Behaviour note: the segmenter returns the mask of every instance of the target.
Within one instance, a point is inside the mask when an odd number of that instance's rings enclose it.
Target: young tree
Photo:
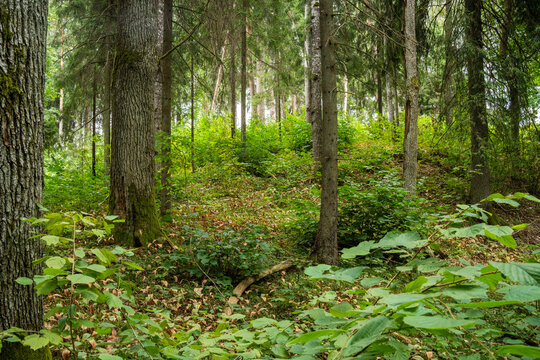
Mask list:
[[[241,35],[241,140],[244,145],[246,141],[246,102],[247,80],[247,20],[248,4],[247,0],[242,0],[242,5],[243,17]]]
[[[489,132],[486,114],[485,85],[483,63],[484,65],[482,37],[482,0],[465,0],[465,19],[466,23],[465,30],[468,83],[468,96],[469,112],[471,127],[471,168],[472,172],[469,195],[471,202],[475,203],[490,195],[490,175],[488,153],[488,144]]]
[[[405,121],[404,146],[404,161],[403,166],[404,188],[410,193],[414,193],[416,189],[417,167],[417,146],[418,126],[419,104],[418,94],[419,92],[419,83],[417,73],[417,60],[415,22],[415,0],[405,0],[404,7],[404,23],[405,63],[406,93]]]
[[[337,198],[338,194],[337,167],[337,92],[336,69],[335,47],[333,19],[333,0],[321,0],[320,4],[321,20],[320,36],[322,45],[321,52],[322,76],[322,92],[323,110],[321,155],[322,175],[321,206],[318,230],[312,252],[317,261],[328,264],[336,265],[338,261],[337,222]]]
[[[158,56],[156,44],[157,40],[157,0],[127,0],[119,3],[116,48],[115,71],[113,75],[113,87],[111,169],[110,211],[126,220],[114,228],[117,241],[131,246],[142,246],[154,239],[159,229],[156,212],[154,188],[154,155],[155,151],[154,136],[155,123],[154,118],[154,98],[155,76],[157,70]]]
[[[2,39],[0,43],[0,223],[0,331],[15,327],[37,332],[43,327],[43,308],[42,299],[31,286],[24,286],[17,283],[16,279],[20,277],[32,278],[39,273],[39,268],[31,263],[42,256],[41,240],[30,238],[37,230],[29,223],[21,219],[38,216],[38,204],[42,202],[43,184],[43,154],[44,84],[47,24],[47,0],[30,0],[25,2],[2,0],[0,6]],[[18,343],[5,342],[0,351],[0,359],[51,359],[50,351],[46,348],[35,351]]]

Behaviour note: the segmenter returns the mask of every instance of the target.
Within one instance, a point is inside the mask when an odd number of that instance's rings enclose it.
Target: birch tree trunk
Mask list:
[[[417,48],[415,29],[415,0],[405,0],[404,8],[405,32],[404,30],[405,42],[405,64],[406,96],[405,117],[404,148],[404,160],[403,167],[404,187],[407,192],[414,194],[416,190],[417,166],[417,145],[418,127],[419,105],[419,84],[417,72],[416,46]]]
[[[321,0],[321,33],[322,77],[323,109],[321,161],[322,169],[322,180],[320,217],[318,230],[312,252],[317,261],[327,264],[336,265],[338,261],[337,222],[337,200],[338,193],[337,170],[337,91],[336,70],[335,43],[333,37],[333,0]]]
[[[29,239],[38,232],[36,228],[21,219],[39,216],[37,204],[42,203],[43,185],[43,148],[44,90],[47,24],[47,0],[26,1],[22,3],[18,0],[0,0],[0,10],[2,17],[2,39],[0,43],[0,194],[0,331],[15,327],[38,332],[43,327],[43,303],[33,287],[17,284],[16,279],[20,277],[32,278],[40,272],[40,266],[33,266],[32,262],[42,257],[41,239]],[[35,351],[18,343],[4,342],[0,354],[0,358],[17,360],[28,359],[52,359],[48,347]]]
[[[127,0],[119,3],[117,35],[116,40],[116,68],[113,78],[113,104],[112,113],[113,117],[111,155],[111,179],[110,212],[123,218],[126,222],[117,224],[114,231],[116,241],[131,247],[145,245],[156,237],[159,229],[155,204],[154,184],[155,124],[155,89],[158,58],[157,39],[157,28],[158,0]]]

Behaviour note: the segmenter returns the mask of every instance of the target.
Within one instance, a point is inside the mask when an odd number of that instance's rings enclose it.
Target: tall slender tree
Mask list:
[[[471,171],[472,171],[469,195],[472,202],[475,203],[490,195],[490,174],[488,154],[488,148],[489,132],[486,111],[483,46],[482,39],[482,0],[465,0],[465,19],[466,23],[465,32],[468,81],[468,102],[471,131]]]
[[[34,266],[33,262],[42,256],[41,241],[30,237],[38,231],[29,223],[21,219],[38,216],[38,204],[42,203],[43,185],[43,154],[44,88],[47,24],[47,0],[30,0],[23,2],[15,0],[0,0],[0,11],[2,19],[0,49],[0,183],[0,331],[15,327],[31,331],[39,331],[43,325],[43,303],[33,287],[20,285],[15,280],[20,277],[32,278],[41,271],[39,266]],[[0,351],[0,359],[12,359],[16,360],[29,359],[52,359],[48,348],[33,351],[20,343],[4,342]]]
[[[320,0],[311,0],[311,51],[310,55],[311,69],[311,84],[310,88],[311,92],[310,109],[309,119],[312,126],[312,136],[313,156],[316,162],[319,162],[321,151],[322,104],[322,87],[321,83],[322,79],[321,46],[321,27]]]
[[[318,261],[328,264],[335,265],[338,261],[337,222],[338,187],[337,148],[337,91],[336,68],[333,9],[333,0],[320,0],[321,22],[321,33],[322,93],[323,109],[321,159],[322,170],[320,219],[316,238],[312,251],[313,255]]]
[[[410,193],[416,192],[417,164],[417,146],[418,126],[419,104],[419,82],[417,72],[417,50],[415,26],[415,0],[405,0],[404,7],[404,34],[405,54],[404,58],[405,62],[406,94],[405,119],[404,148],[404,161],[403,166],[404,188]]]
[[[115,70],[113,76],[113,89],[111,167],[110,212],[123,218],[126,222],[116,225],[114,234],[117,241],[132,246],[145,245],[156,237],[159,230],[155,203],[154,184],[154,155],[155,151],[154,134],[155,127],[154,104],[154,92],[158,60],[157,41],[157,28],[158,0],[126,0],[120,2],[117,17],[118,24],[117,28]]]

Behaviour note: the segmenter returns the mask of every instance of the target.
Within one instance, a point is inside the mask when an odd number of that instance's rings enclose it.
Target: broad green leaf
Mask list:
[[[498,203],[505,204],[506,204],[510,205],[514,207],[519,207],[520,204],[516,201],[511,199],[503,198],[496,198],[492,200]]]
[[[25,277],[20,277],[16,279],[16,282],[21,285],[32,285],[34,281],[32,279]]]
[[[45,262],[48,267],[55,269],[62,269],[66,262],[67,261],[63,258],[56,256],[54,256],[46,260],[46,262]]]
[[[288,346],[298,343],[304,343],[317,339],[321,338],[325,338],[333,336],[342,332],[344,330],[334,329],[327,329],[325,330],[320,330],[307,333],[301,335],[295,339],[292,340],[288,342]]]
[[[60,241],[60,240],[59,236],[50,235],[46,235],[41,238],[45,243],[48,246],[57,245]]]
[[[504,299],[510,301],[516,301],[527,302],[536,301],[540,300],[540,286],[530,286],[520,285],[516,286],[507,286],[496,291],[505,294]]]
[[[522,356],[526,356],[539,359],[540,357],[540,347],[535,347],[524,345],[504,345],[500,346],[496,349],[497,354],[509,354]]]
[[[75,250],[75,255],[80,258],[84,258],[85,256],[85,251],[82,249],[80,248]]]
[[[470,302],[471,299],[487,299],[487,290],[483,284],[484,287],[476,285],[455,285],[443,289],[443,295],[450,297],[458,301],[465,302]]]
[[[476,224],[468,227],[458,228],[450,228],[441,230],[444,237],[451,238],[456,238],[454,237],[460,238],[475,237],[479,235],[484,235],[484,224]]]
[[[104,216],[104,219],[108,221],[112,221],[118,218],[118,216],[116,215],[108,215]]]
[[[101,354],[97,357],[101,360],[123,360],[123,358],[119,356],[108,354]]]
[[[387,296],[380,300],[381,303],[387,304],[390,308],[395,308],[407,306],[415,303],[420,302],[428,298],[432,298],[440,295],[440,293],[435,294],[392,294]]]
[[[92,229],[91,232],[95,235],[100,238],[105,236],[106,234],[106,232],[104,230],[100,229]]]
[[[474,320],[451,319],[440,316],[408,316],[403,319],[405,323],[416,328],[427,329],[446,329],[463,326],[472,326],[478,323]]]
[[[105,266],[97,264],[92,264],[88,266],[87,269],[100,273],[101,273],[107,270],[107,268]]]
[[[305,274],[309,276],[314,279],[325,279],[338,280],[350,282],[354,282],[360,275],[365,267],[357,267],[345,269],[340,269],[335,271],[331,270],[331,266],[324,264],[320,264],[316,266],[309,267],[304,270]]]
[[[252,326],[257,329],[261,329],[270,325],[276,324],[278,322],[274,319],[264,317],[262,318],[256,319],[252,321]]]
[[[503,263],[495,262],[491,261],[490,264],[511,280],[519,283],[525,285],[540,285],[540,263]]]
[[[479,264],[478,265],[465,267],[458,270],[447,270],[451,273],[460,276],[464,277],[471,280],[479,276],[481,276],[482,272],[483,267],[485,266]]]
[[[35,287],[38,295],[47,295],[49,294],[56,289],[57,285],[57,280],[54,278],[41,282]]]
[[[407,292],[414,292],[420,290],[424,284],[428,281],[426,277],[424,276],[419,276],[418,278],[411,282],[406,285],[404,291]]]
[[[404,247],[408,249],[412,249],[416,248],[421,247],[427,244],[427,240],[421,240],[421,236],[416,232],[408,232],[404,233],[394,232],[388,232],[378,243],[373,246],[373,248],[385,248]]]
[[[454,307],[475,308],[488,308],[504,306],[516,304],[520,304],[520,301],[517,301],[513,300],[511,301],[497,301],[479,302],[475,302],[464,304],[453,304],[450,306]]]
[[[516,248],[517,244],[515,240],[512,236],[513,232],[513,228],[506,226],[502,226],[484,225],[484,234],[489,238],[498,241],[502,244],[511,248]]]
[[[61,336],[55,333],[50,330],[46,329],[42,329],[40,332],[47,340],[48,338],[49,343],[53,345],[61,345],[63,340]]]
[[[121,299],[117,296],[108,291],[104,291],[103,293],[105,297],[106,301],[106,303],[109,307],[110,308],[121,308],[123,307],[123,303]]]
[[[69,275],[66,277],[71,283],[76,284],[89,284],[95,281],[96,279],[92,277],[86,275],[80,274],[72,274],[74,275]]]
[[[525,228],[530,224],[524,223],[522,224],[520,224],[512,226],[512,229],[515,230],[520,230]]]
[[[49,339],[48,339],[37,334],[31,334],[33,335],[26,336],[22,342],[22,344],[28,346],[33,350],[37,350],[46,346],[49,344]]]
[[[343,352],[344,357],[356,354],[377,340],[388,327],[392,324],[391,320],[384,316],[380,316],[364,322],[355,334],[351,338],[347,344]]]
[[[343,253],[341,257],[345,259],[350,259],[354,258],[358,256],[364,256],[369,254],[371,249],[373,248],[374,241],[364,241],[355,246],[355,247],[343,249],[342,252]]]

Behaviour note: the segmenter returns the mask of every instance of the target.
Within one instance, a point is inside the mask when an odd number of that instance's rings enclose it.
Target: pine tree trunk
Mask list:
[[[191,59],[191,74],[190,91],[191,113],[191,139],[190,148],[191,168],[193,174],[195,171],[195,151],[194,147],[195,139],[195,104],[194,81],[194,66],[193,53]]]
[[[217,105],[220,87],[223,75],[223,62],[225,58],[226,51],[226,47],[224,47],[223,46],[220,60],[220,64],[218,66],[218,72],[215,87],[210,111],[213,113],[215,112]]]
[[[312,0],[311,5],[311,86],[310,119],[312,126],[312,136],[313,156],[317,164],[319,162],[321,155],[321,132],[322,116],[321,103],[322,105],[321,82],[322,67],[321,60],[321,25],[320,2],[319,0]]]
[[[416,190],[417,166],[417,147],[418,127],[419,105],[419,82],[417,72],[415,21],[415,0],[405,0],[404,8],[405,30],[404,34],[405,38],[405,63],[406,93],[405,122],[404,145],[404,158],[403,169],[404,187],[407,192],[414,194]]]
[[[96,136],[96,128],[97,106],[97,84],[96,82],[97,74],[95,74],[93,82],[93,87],[92,110],[92,132],[91,137],[92,135],[91,144],[91,164],[92,176],[96,178],[96,140],[95,142]]]
[[[454,87],[455,59],[456,53],[453,41],[453,6],[452,2],[448,2],[445,6],[446,10],[446,16],[443,28],[445,40],[445,64],[441,84],[440,115],[440,119],[446,124],[447,128],[450,127],[453,122],[453,107]]]
[[[322,143],[321,152],[322,180],[320,217],[318,230],[312,252],[317,261],[327,264],[336,265],[338,261],[337,222],[337,200],[338,193],[337,170],[337,91],[335,45],[333,30],[333,0],[320,0],[321,23],[321,39],[322,49],[321,53],[322,67],[323,118],[322,127]]]
[[[21,219],[39,216],[37,204],[42,203],[43,185],[43,155],[44,83],[46,52],[47,20],[47,1],[42,0],[26,1],[22,3],[18,0],[0,0],[0,12],[2,20],[2,41],[0,41],[0,176],[0,332],[11,327],[18,327],[26,330],[39,331],[43,325],[43,303],[33,287],[18,284],[15,280],[20,277],[32,278],[41,272],[39,266],[33,266],[32,262],[42,257],[41,239],[29,239],[39,231],[29,223]],[[25,359],[52,359],[48,346],[34,352],[18,343],[4,343],[0,355],[0,359],[20,360]]]
[[[155,122],[155,90],[158,54],[157,47],[157,26],[158,0],[127,0],[119,3],[117,35],[116,40],[116,68],[113,78],[113,104],[112,113],[113,117],[111,155],[111,179],[110,212],[123,218],[126,222],[116,224],[114,235],[117,242],[130,246],[146,245],[155,238],[159,230],[155,202],[154,186]]]
[[[247,11],[248,9],[247,0],[243,0],[242,4],[242,8],[244,13],[242,24],[241,41],[241,140],[244,145],[246,141],[246,102],[247,80]]]
[[[469,113],[471,125],[471,166],[472,174],[469,194],[471,202],[475,203],[490,195],[490,177],[488,151],[489,141],[488,125],[486,116],[485,85],[483,66],[482,21],[481,22],[482,0],[465,0],[465,13],[466,27],[465,32],[468,81],[469,103]]]
[[[172,92],[172,53],[161,59],[162,89],[162,112],[161,117],[163,137],[161,151],[161,178],[160,201],[160,214],[165,215],[171,210],[170,180],[171,158],[171,130],[172,112],[171,108]],[[164,0],[163,19],[163,53],[167,53],[172,47],[172,32],[173,10],[173,0]]]
[[[231,52],[230,85],[230,99],[231,121],[231,138],[234,138],[236,129],[236,78],[235,49],[235,43],[233,38],[231,34]]]
[[[311,21],[310,0],[306,0],[305,7],[305,14],[304,14],[306,22],[305,36],[304,47],[304,82],[305,114],[305,118],[306,122],[310,124],[312,123],[311,118],[311,66]]]
[[[105,173],[108,177],[110,173],[110,130],[111,124],[110,120],[111,114],[111,83],[112,61],[112,52],[110,44],[108,43],[107,48],[106,61],[104,69],[104,79],[103,110],[103,122],[102,122],[104,142],[104,157]],[[107,40],[105,41],[109,42],[110,35],[109,24],[109,20],[106,23],[106,32]]]

